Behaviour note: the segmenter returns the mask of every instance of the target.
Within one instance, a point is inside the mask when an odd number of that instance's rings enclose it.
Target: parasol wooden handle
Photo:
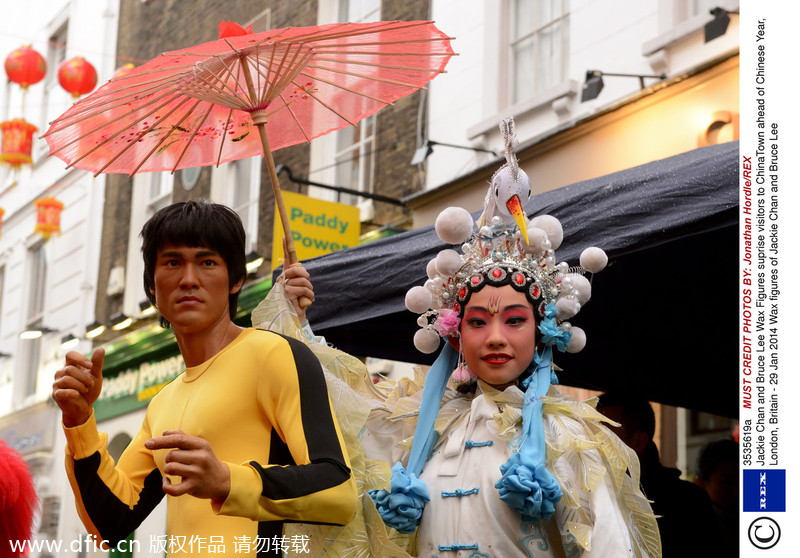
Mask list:
[[[262,146],[263,155],[266,161],[275,199],[284,234],[287,249],[285,254],[286,260],[284,265],[293,265],[299,263],[295,249],[290,225],[283,201],[279,182],[266,131],[266,111],[262,109],[251,111],[251,117],[258,130]],[[244,61],[241,66],[248,90],[252,99],[256,98],[254,87],[248,64]],[[306,309],[313,301],[303,296],[298,302],[301,308]]]
[[[312,303],[310,299],[304,296],[299,298],[298,303],[301,309],[305,309],[309,307]],[[302,267],[302,264],[298,262],[290,263],[288,267]]]
[[[279,181],[270,148],[265,128],[265,124],[260,123],[256,125],[258,129],[271,182],[280,220],[284,233],[286,244],[285,256],[286,260],[284,264],[290,266],[301,265],[298,260],[294,245],[290,224],[281,193]],[[311,305],[312,301],[306,297],[301,297],[298,302],[299,306],[304,309]]]

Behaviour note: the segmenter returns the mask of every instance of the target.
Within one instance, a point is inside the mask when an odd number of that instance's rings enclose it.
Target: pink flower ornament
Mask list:
[[[439,311],[436,326],[441,336],[444,337],[457,334],[460,326],[460,319],[457,313],[451,309],[444,308]]]

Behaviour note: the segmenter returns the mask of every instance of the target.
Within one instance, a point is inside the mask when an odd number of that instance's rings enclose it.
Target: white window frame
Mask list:
[[[698,16],[702,16],[709,17],[711,9],[721,5],[720,0],[675,0],[673,5],[674,23],[680,23]]]
[[[573,101],[580,91],[580,83],[569,77],[570,51],[569,43],[564,45],[563,75],[560,82],[513,104],[513,67],[512,44],[511,40],[513,4],[514,0],[502,0],[499,10],[486,3],[482,16],[486,26],[487,33],[484,49],[485,60],[496,60],[497,64],[485,63],[485,77],[483,81],[483,97],[486,101],[486,107],[494,107],[479,120],[466,129],[467,139],[477,140],[491,144],[498,141],[499,135],[497,123],[511,114],[515,117],[517,124],[517,133],[524,135],[525,124],[546,111],[553,111],[561,121],[570,117]],[[562,16],[568,19],[572,15],[568,8]]]
[[[254,251],[257,245],[259,212],[261,168],[261,155],[232,161],[226,164],[226,185],[222,190],[222,197],[215,198],[220,202],[232,208],[242,219],[246,234],[245,251],[247,253]],[[236,189],[234,185],[238,184],[241,179],[240,174],[244,170],[248,181],[247,200],[236,200]]]
[[[642,54],[650,58],[660,51],[686,42],[697,33],[701,31],[712,18],[708,10],[696,7],[695,0],[659,0],[658,6],[659,22],[659,34],[653,38],[643,43],[642,48]],[[719,0],[713,4],[731,12],[738,12],[740,2],[736,0]]]
[[[25,263],[27,275],[30,279],[25,290],[24,320],[23,328],[42,327],[46,313],[48,269],[48,263],[47,242],[42,239],[35,239],[28,244]],[[21,361],[18,393],[21,395],[20,399],[27,402],[36,395],[41,358],[42,338],[30,340],[21,340]],[[38,311],[34,311],[32,306],[39,306]]]
[[[146,221],[154,214],[156,210],[169,204],[172,200],[174,181],[174,175],[168,172],[133,174],[133,180],[131,202],[131,211],[124,293],[123,298],[123,313],[133,317],[140,312],[139,303],[146,298],[142,279],[144,270],[144,263],[142,258],[140,232]],[[160,180],[158,192],[153,196],[152,186]]]
[[[570,48],[569,39],[570,9],[569,0],[549,0],[551,3],[561,3],[559,14],[546,22],[540,22],[539,25],[519,37],[515,37],[514,22],[518,20],[515,8],[518,0],[508,0],[508,8],[505,12],[510,15],[505,20],[506,32],[503,36],[509,37],[506,54],[507,58],[506,64],[509,82],[507,87],[506,102],[508,106],[518,104],[558,86],[568,79],[569,72],[569,64]],[[557,75],[547,82],[536,81],[529,95],[516,97],[517,84],[516,77],[520,74],[515,69],[516,56],[515,47],[526,40],[533,40],[533,66],[527,74],[536,75],[538,51],[541,47],[540,37],[555,26],[559,26],[560,49],[562,53]],[[543,0],[526,0],[533,4],[538,4]]]
[[[70,106],[70,99],[68,94],[60,88],[57,75],[60,64],[67,59],[69,29],[70,25],[67,8],[56,16],[48,27],[48,41],[46,57],[47,69],[44,81],[39,126],[40,134],[47,130],[50,122],[65,111]],[[37,160],[44,160],[49,151],[49,147],[45,141],[36,142],[37,148]],[[63,48],[60,46],[63,40]]]
[[[247,23],[244,27],[246,28],[251,25],[254,33],[264,32],[272,29],[272,12],[271,8],[266,8]]]
[[[158,210],[170,204],[172,198],[174,183],[174,175],[165,171],[163,172],[153,172],[144,174],[148,181],[147,189],[145,193],[145,213],[147,219]]]

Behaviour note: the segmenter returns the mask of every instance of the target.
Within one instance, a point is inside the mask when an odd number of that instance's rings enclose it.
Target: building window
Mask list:
[[[720,0],[690,0],[690,11],[689,16],[691,17],[696,15],[705,14],[709,14],[712,9],[720,5]]]
[[[710,17],[712,9],[717,7],[731,9],[738,9],[738,2],[732,2],[729,0],[659,0],[659,12],[665,20],[661,27],[661,31],[666,31],[683,23],[688,21],[695,20],[699,22],[699,25],[703,25]]]
[[[27,321],[29,325],[33,322],[42,319],[44,312],[45,288],[47,269],[47,265],[45,253],[45,244],[41,243],[30,249],[29,258],[29,267],[30,287],[28,301]]]
[[[134,174],[133,179],[133,190],[131,200],[131,208],[125,277],[125,288],[122,312],[130,316],[136,315],[139,311],[139,303],[146,299],[142,283],[142,276],[144,269],[144,265],[141,252],[141,240],[139,236],[144,224],[155,212],[171,203],[173,194],[174,176],[168,172],[150,172]]]
[[[229,186],[227,190],[229,198],[224,202],[238,213],[242,221],[246,235],[246,251],[252,251],[256,248],[258,228],[258,208],[260,184],[260,170],[261,156],[242,159],[230,163],[229,180]]]
[[[374,183],[376,118],[370,117],[363,120],[355,126],[350,126],[317,139],[312,143],[311,152],[312,179],[320,182],[344,187],[363,192],[372,192]],[[330,0],[320,3],[320,23],[347,22],[363,23],[380,20],[380,0]],[[361,221],[370,219],[372,215],[370,200],[348,195],[340,195],[334,198],[330,192],[321,192],[317,189],[309,188],[310,193],[315,196],[361,207]],[[336,164],[330,165],[332,159]]]
[[[511,19],[509,23],[510,49],[510,64],[512,104],[520,102],[532,97],[563,82],[566,78],[568,70],[569,46],[569,0],[511,0]]]
[[[338,132],[336,136],[336,185],[359,191],[368,191],[367,186],[373,183],[374,156],[375,146],[375,116],[370,116],[360,122],[358,126],[350,126]],[[354,205],[358,204],[358,197],[346,194],[341,194],[339,202]]]
[[[47,272],[47,263],[45,249],[46,244],[42,242],[30,248],[28,256],[28,275],[30,279],[27,300],[25,327],[29,329],[42,326],[45,307]],[[23,340],[23,364],[25,372],[23,387],[25,397],[35,394],[37,385],[41,339]]]
[[[154,172],[148,174],[149,183],[147,191],[146,212],[147,219],[157,211],[165,207],[170,204],[172,197],[174,179],[174,175],[168,172]]]
[[[254,33],[259,33],[268,31],[272,29],[272,17],[271,9],[267,8],[257,15],[251,20],[244,27],[251,25]]]
[[[48,129],[48,123],[52,121],[66,110],[70,103],[69,97],[60,87],[58,80],[58,70],[62,62],[66,61],[68,32],[69,26],[66,18],[49,37],[47,51],[47,68],[44,83],[44,97],[42,107],[42,119],[40,128],[44,130]]]
[[[380,20],[380,0],[339,0],[338,4],[339,22],[368,22]]]

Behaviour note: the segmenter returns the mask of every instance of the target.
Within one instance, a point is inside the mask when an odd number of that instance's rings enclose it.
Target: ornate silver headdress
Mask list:
[[[526,294],[541,322],[548,320],[552,336],[545,333],[542,340],[570,352],[580,351],[585,344],[585,334],[580,328],[571,326],[567,320],[575,316],[591,296],[591,284],[584,274],[600,272],[607,264],[607,255],[598,247],[587,248],[581,255],[579,266],[570,266],[565,262],[556,263],[555,251],[563,241],[563,231],[558,219],[548,215],[538,216],[528,222],[523,209],[531,194],[530,182],[525,172],[519,168],[514,150],[515,137],[513,119],[506,119],[500,125],[505,141],[506,163],[493,176],[486,198],[484,212],[478,220],[476,233],[471,216],[464,208],[448,207],[437,218],[435,228],[440,239],[449,244],[462,244],[460,253],[452,249],[442,250],[427,266],[428,281],[424,285],[411,288],[406,296],[406,306],[413,312],[421,314],[418,323],[421,328],[415,335],[415,345],[421,352],[430,353],[439,347],[439,337],[457,336],[460,317],[471,294],[487,285],[500,286],[508,284]]]

